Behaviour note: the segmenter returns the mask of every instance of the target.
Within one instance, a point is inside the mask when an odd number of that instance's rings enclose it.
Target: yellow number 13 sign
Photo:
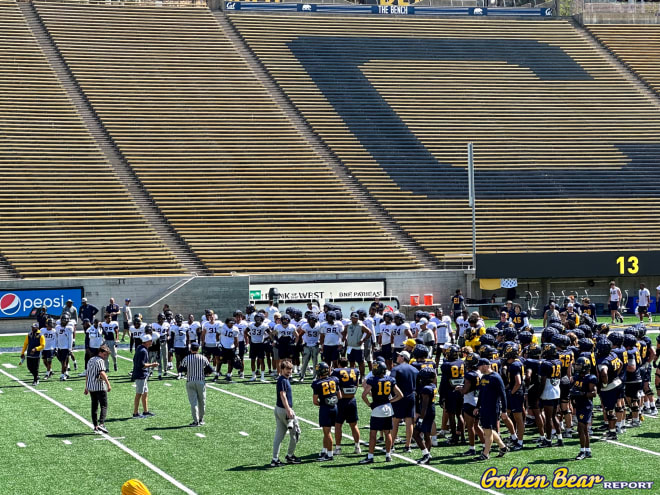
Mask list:
[[[619,274],[623,275],[627,273],[630,274],[634,274],[638,273],[639,269],[639,262],[638,257],[634,256],[630,256],[626,259],[623,255],[615,259],[619,269]]]

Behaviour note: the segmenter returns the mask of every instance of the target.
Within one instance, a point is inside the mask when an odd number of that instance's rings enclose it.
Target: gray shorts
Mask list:
[[[148,392],[148,379],[144,378],[146,379],[139,379],[135,381],[136,387],[136,394],[143,394]]]

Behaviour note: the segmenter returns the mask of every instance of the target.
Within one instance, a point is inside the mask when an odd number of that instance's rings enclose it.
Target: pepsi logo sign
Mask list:
[[[16,294],[12,293],[5,293],[0,299],[0,312],[5,315],[10,316],[16,314],[21,308],[21,300]]]

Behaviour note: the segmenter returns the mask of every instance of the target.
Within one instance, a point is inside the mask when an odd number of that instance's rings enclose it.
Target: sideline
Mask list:
[[[107,440],[131,456],[145,466],[184,492],[189,495],[197,495],[196,493],[156,466],[114,438],[107,434],[101,434],[102,438]],[[34,392],[58,407],[80,421],[88,427],[93,428],[93,424],[72,410],[45,394],[41,391],[34,388],[4,370],[0,369],[0,372],[23,386],[30,391]]]
[[[500,492],[490,489],[483,488],[479,484],[428,465],[420,465],[414,460],[396,453],[392,452],[392,457],[405,461],[414,465],[431,471],[459,482],[493,495],[505,495]],[[207,383],[207,387],[234,397],[274,411],[274,406],[222,389],[214,385]],[[298,420],[317,428],[320,426],[316,423],[296,415]],[[119,358],[132,362],[132,360],[118,354]],[[352,440],[352,435],[344,434],[341,436]],[[175,376],[177,375],[168,371],[168,374]],[[384,449],[376,447],[379,451]],[[365,441],[360,442],[367,445]]]

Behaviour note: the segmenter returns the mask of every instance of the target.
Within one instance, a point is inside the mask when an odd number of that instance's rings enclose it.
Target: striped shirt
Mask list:
[[[104,360],[98,356],[94,356],[89,361],[87,367],[87,377],[86,386],[89,392],[107,391],[107,384],[100,378],[100,373],[106,371]]]
[[[205,381],[205,368],[210,366],[208,359],[203,355],[198,353],[194,353],[186,356],[181,363],[181,367],[187,369],[187,381]]]

